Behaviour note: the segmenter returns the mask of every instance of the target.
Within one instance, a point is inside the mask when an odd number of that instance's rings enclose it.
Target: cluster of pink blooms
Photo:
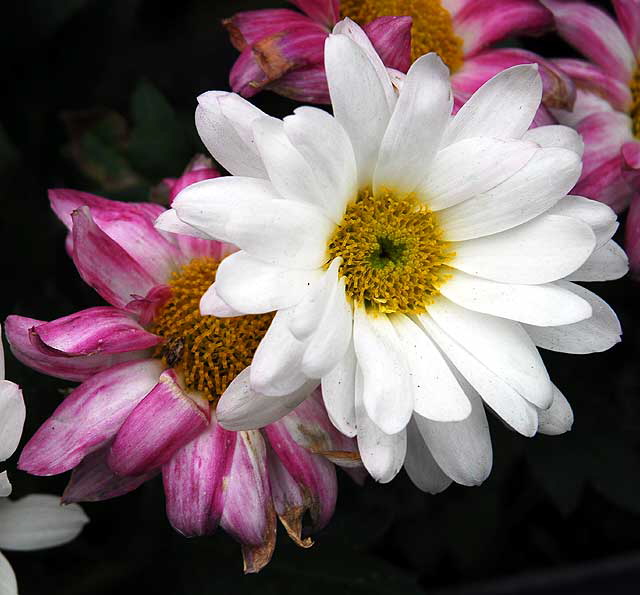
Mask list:
[[[51,208],[68,230],[66,248],[83,280],[108,303],[50,321],[10,315],[4,326],[13,354],[25,364],[45,374],[79,383],[23,448],[19,468],[36,475],[52,475],[72,471],[63,502],[97,501],[120,496],[160,474],[164,485],[167,515],[175,529],[186,536],[210,534],[220,526],[241,543],[247,573],[259,571],[272,557],[278,517],[294,541],[305,548],[311,544],[308,534],[322,529],[332,517],[337,497],[336,464],[358,481],[363,477],[354,440],[337,431],[327,415],[317,385],[302,388],[314,394],[291,412],[265,411],[262,429],[236,432],[222,428],[203,392],[185,384],[173,366],[167,339],[158,330],[163,309],[172,296],[172,279],[192,263],[221,260],[236,248],[223,242],[155,229],[154,222],[166,208],[154,203],[123,203],[72,190],[50,190]],[[435,10],[448,47],[455,111],[493,75],[516,64],[537,63],[543,82],[543,100],[533,126],[561,123],[574,127],[585,141],[584,168],[574,193],[606,203],[619,212],[629,207],[626,229],[626,246],[635,275],[640,274],[640,0],[613,0],[617,20],[585,2],[554,0],[446,0],[405,3],[409,6]],[[264,88],[303,102],[330,103],[323,61],[324,43],[336,22],[360,5],[376,6],[376,1],[292,0],[298,9],[270,9],[236,13],[224,23],[240,55],[230,73],[231,88],[248,99]],[[409,70],[415,47],[435,38],[417,14],[380,14],[361,25],[393,76]],[[586,59],[546,59],[518,48],[491,48],[492,44],[516,34],[541,34],[554,29]],[[221,175],[208,159],[197,158],[180,178],[163,180],[170,204],[185,186]],[[225,390],[250,391],[246,369],[239,372]]]

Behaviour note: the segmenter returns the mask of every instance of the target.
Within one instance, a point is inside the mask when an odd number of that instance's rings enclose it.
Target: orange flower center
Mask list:
[[[630,115],[633,122],[633,131],[635,136],[640,139],[640,65],[638,65],[632,78],[630,87],[632,95],[632,106],[630,111]]]

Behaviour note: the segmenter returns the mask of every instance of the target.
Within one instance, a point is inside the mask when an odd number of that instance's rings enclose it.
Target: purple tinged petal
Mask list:
[[[613,4],[618,20],[620,27],[636,56],[640,56],[640,2],[637,0],[612,0]]]
[[[289,9],[262,9],[258,10],[238,12],[228,19],[224,19],[222,23],[229,33],[231,42],[238,51],[242,51],[248,46],[252,45],[265,37],[281,32],[291,27],[299,25],[307,25],[313,23],[309,17]]]
[[[323,63],[314,65],[302,67],[291,71],[269,85],[269,89],[291,99],[304,103],[327,104],[331,103],[325,71]]]
[[[156,385],[130,414],[116,435],[108,456],[108,464],[115,473],[122,475],[139,475],[160,467],[169,461],[177,451],[190,442],[210,424],[210,409],[208,400],[198,393],[187,393],[179,386],[177,377],[173,369],[162,372]]]
[[[505,37],[524,33],[535,34],[545,31],[552,25],[552,15],[536,0],[503,0],[499,2],[492,0],[475,0],[467,3],[454,15],[453,24],[455,33],[463,39],[465,56],[472,56],[483,48]]]
[[[136,362],[129,362],[117,365],[93,376],[71,392],[25,446],[19,460],[19,468],[35,475],[54,475],[71,469],[80,463],[85,456],[107,444],[113,437],[133,410],[157,382],[162,370],[162,362],[150,359]]]
[[[221,174],[216,168],[211,167],[209,168],[201,168],[186,172],[172,184],[172,185],[169,197],[169,204],[171,204],[180,191],[190,185],[203,180],[216,178],[221,176]]]
[[[93,220],[88,207],[81,207],[72,213],[73,227],[73,260],[83,280],[97,291],[106,301],[117,307],[125,307],[135,295],[146,295],[157,283],[155,279],[115,241],[99,228]]]
[[[167,515],[173,527],[182,534],[188,537],[213,533],[217,527],[222,512],[223,488],[223,477],[232,458],[236,440],[236,434],[223,429],[213,418],[210,425],[193,440],[180,449],[162,469],[166,503]]]
[[[291,0],[291,3],[307,14],[311,18],[324,25],[331,27],[336,24],[340,17],[340,4],[339,0]]]
[[[386,66],[406,73],[411,64],[411,36],[412,18],[408,16],[385,16],[376,19],[364,25],[363,29],[367,35]]]
[[[161,307],[168,301],[171,296],[171,288],[167,285],[159,285],[150,290],[148,294],[144,297],[135,295],[133,300],[126,305],[126,310],[136,315],[139,319],[141,325],[146,326],[152,322]]]
[[[34,327],[33,331],[44,344],[59,355],[76,356],[86,356],[101,353],[120,353],[150,348],[162,342],[162,338],[146,331],[126,312],[110,307],[95,307]]]
[[[101,501],[121,496],[134,490],[157,474],[158,470],[138,476],[118,476],[108,467],[107,460],[110,444],[96,451],[87,455],[74,470],[62,496],[62,503],[66,504],[76,502]]]
[[[273,505],[267,465],[267,452],[265,443],[260,431],[235,432],[236,442],[231,462],[223,479],[223,510],[220,525],[241,543],[244,561],[244,573],[255,573],[262,569],[270,560],[275,546],[276,534],[276,517]]]
[[[96,374],[104,371],[119,363],[148,357],[148,352],[144,351],[131,352],[119,354],[107,354],[73,357],[66,357],[47,350],[32,329],[47,322],[20,316],[10,315],[5,322],[5,331],[13,354],[19,361],[35,370],[48,375],[66,380],[82,382],[90,378]]]
[[[625,240],[626,250],[629,257],[629,264],[632,275],[635,280],[640,280],[640,193],[636,193],[635,197],[630,206],[627,216],[625,231]]]
[[[602,10],[585,2],[579,1],[542,0],[542,4],[552,12],[558,34],[583,54],[619,80],[625,82],[630,80],[635,63],[635,59],[630,46],[615,20],[608,15]]]
[[[623,144],[621,151],[622,163],[622,174],[626,182],[636,193],[640,191],[640,142],[634,140]]]

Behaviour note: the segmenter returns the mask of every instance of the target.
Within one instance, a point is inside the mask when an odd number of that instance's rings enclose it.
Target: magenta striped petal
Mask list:
[[[623,161],[622,168],[622,173],[625,180],[633,190],[635,192],[640,192],[640,141],[634,141],[636,140],[625,143],[622,147],[621,156]]]
[[[154,280],[154,285],[165,283],[176,268],[179,257],[179,252],[174,242],[154,228],[155,219],[165,210],[162,206],[151,203],[131,203],[110,200],[89,194],[67,189],[55,189],[48,191],[52,209],[71,231],[73,226],[72,213],[81,207],[88,205],[92,219],[98,227],[127,253],[145,273]]]
[[[238,12],[228,19],[222,21],[229,34],[231,42],[238,51],[243,51],[248,45],[252,45],[265,37],[281,32],[290,27],[303,24],[309,24],[313,23],[308,17],[290,9],[263,9],[259,10]]]
[[[99,501],[110,499],[129,493],[158,474],[157,470],[150,473],[138,476],[121,476],[114,474],[107,463],[109,444],[99,450],[89,454],[82,461],[74,470],[62,496],[62,502],[66,504],[76,502]]]
[[[296,6],[314,20],[328,27],[332,27],[336,24],[340,17],[340,4],[339,0],[289,0]]]
[[[268,88],[286,97],[303,103],[330,104],[330,99],[324,66],[323,63],[304,67],[289,72],[268,86]]]
[[[32,329],[47,322],[15,315],[11,315],[6,319],[5,330],[12,352],[19,361],[35,370],[54,377],[72,381],[83,382],[98,373],[104,371],[119,363],[148,357],[149,353],[145,351],[141,351],[116,354],[103,353],[96,355],[73,357],[68,357],[53,353],[44,346]]]
[[[572,78],[578,87],[596,94],[603,97],[612,104],[614,108],[620,111],[627,111],[631,105],[631,94],[629,85],[620,81],[616,78],[605,72],[599,67],[583,60],[573,59],[554,59],[553,64],[559,68]]]
[[[111,440],[133,410],[157,382],[162,370],[162,362],[151,359],[120,364],[93,376],[70,393],[24,447],[19,462],[19,468],[35,475],[54,475],[72,469],[88,454],[102,447]]]
[[[137,295],[146,295],[158,282],[116,242],[97,226],[93,220],[88,207],[81,207],[72,213],[73,225],[73,259],[80,275],[86,283],[92,287],[108,302],[117,307],[124,307]]]
[[[620,27],[636,56],[640,58],[640,3],[636,0],[612,0]]]
[[[133,300],[126,305],[126,310],[134,314],[139,318],[140,322],[143,326],[147,326],[153,321],[159,310],[171,296],[171,288],[166,285],[160,285],[153,288],[145,297],[139,296],[133,296]]]
[[[193,440],[180,449],[162,469],[166,502],[167,515],[173,527],[185,536],[208,535],[216,530],[222,512],[223,492],[223,477],[232,459],[236,440],[235,433],[223,429],[213,418],[210,425]]]
[[[640,191],[635,196],[628,211],[625,230],[625,243],[626,251],[629,257],[629,264],[631,273],[634,279],[640,280]]]
[[[551,27],[552,21],[551,14],[536,0],[502,0],[498,3],[494,0],[475,0],[468,3],[458,11],[453,20],[454,30],[463,39],[465,56],[472,56],[483,48],[505,37],[525,33],[533,34],[541,32]]]
[[[558,33],[585,56],[600,66],[606,71],[623,82],[629,81],[636,61],[630,46],[616,22],[601,9],[582,1],[542,0],[543,4],[552,12]]]
[[[270,561],[275,546],[276,534],[276,517],[273,505],[267,465],[267,452],[265,442],[259,430],[234,433],[236,441],[232,460],[223,480],[225,487],[223,501],[223,510],[220,525],[241,543],[244,561],[244,573],[256,573]]]
[[[512,48],[485,51],[465,60],[463,67],[452,76],[452,84],[457,94],[461,94],[468,98],[486,82],[501,71],[516,65],[534,63],[539,65],[539,71],[543,84],[543,101],[547,107],[560,108],[570,110],[575,102],[575,87],[571,78],[551,62],[529,51]]]
[[[84,356],[102,353],[120,353],[150,348],[162,342],[162,338],[146,331],[126,312],[110,307],[95,307],[34,327],[33,331],[46,346],[61,355],[74,356]]]
[[[386,66],[406,73],[411,64],[411,33],[412,19],[408,16],[385,16],[376,19],[363,26],[363,29],[371,41],[376,51]]]
[[[195,438],[210,424],[210,409],[208,399],[197,393],[185,393],[179,385],[175,372],[170,368],[161,374],[157,384],[133,410],[117,433],[108,456],[108,464],[115,473],[122,475],[139,475],[160,467],[166,463],[185,445]]]

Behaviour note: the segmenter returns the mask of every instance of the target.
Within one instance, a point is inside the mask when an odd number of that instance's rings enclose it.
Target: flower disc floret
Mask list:
[[[173,275],[169,283],[171,296],[158,313],[150,330],[166,340],[157,349],[156,356],[162,357],[167,366],[172,367],[180,372],[187,387],[204,393],[212,401],[217,401],[234,378],[251,363],[255,350],[266,332],[273,318],[272,314],[226,318],[201,315],[199,305],[201,297],[214,281],[219,262],[211,258],[193,259]]]
[[[640,139],[640,66],[635,70],[630,87],[632,95],[632,106],[630,111],[630,115],[633,122],[633,131],[635,136]]]
[[[345,280],[347,294],[356,304],[364,304],[369,310],[384,313],[395,313],[416,314],[425,312],[427,307],[439,293],[439,287],[445,279],[444,266],[453,256],[449,244],[441,239],[442,234],[435,215],[413,194],[401,197],[391,190],[383,189],[374,195],[368,188],[359,193],[357,199],[348,205],[344,216],[330,240],[328,249],[331,260],[339,256],[343,260],[339,273]]]
[[[439,0],[342,0],[341,5],[342,14],[362,25],[380,17],[390,15],[411,16],[413,22],[412,26],[411,57],[413,62],[422,55],[435,51],[453,72],[462,66],[463,60],[463,40],[455,34],[450,13],[444,8]]]

